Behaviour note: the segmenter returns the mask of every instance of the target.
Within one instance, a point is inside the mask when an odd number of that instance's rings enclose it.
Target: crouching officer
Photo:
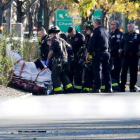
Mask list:
[[[51,58],[53,55],[52,70],[52,78],[54,90],[54,93],[59,94],[57,93],[62,93],[63,91],[62,86],[61,88],[61,83],[62,81],[63,85],[65,91],[71,93],[69,92],[73,92],[73,88],[72,85],[69,80],[66,74],[65,69],[65,63],[67,63],[67,53],[65,44],[66,44],[65,40],[61,38],[57,37],[57,33],[60,32],[59,28],[56,26],[52,26],[50,30],[49,28],[49,33],[51,37],[51,42],[50,49],[47,60],[46,64],[48,67]]]
[[[86,61],[88,62],[89,54],[92,53],[93,55],[93,68],[95,79],[95,93],[99,93],[101,92],[101,88],[102,72],[105,79],[105,92],[112,92],[111,80],[110,69],[109,58],[110,60],[110,55],[108,51],[108,47],[109,35],[107,31],[103,28],[101,26],[101,20],[99,19],[95,19],[94,22],[94,30],[91,36],[87,53],[86,57]]]
[[[120,75],[122,63],[122,57],[118,51],[119,49],[120,43],[123,33],[119,31],[118,26],[119,28],[119,22],[117,21],[112,21],[110,27],[112,31],[110,35],[109,42],[110,47],[111,51],[111,59],[113,60],[113,64],[114,68],[112,71],[112,78],[117,81],[118,85],[120,80]]]
[[[91,92],[93,87],[93,83],[94,85],[93,80],[94,80],[93,75],[92,59],[92,54],[90,54],[89,57],[89,62],[86,62],[84,65],[84,76],[83,91],[81,92],[86,93]],[[87,34],[85,38],[85,41],[86,51],[87,53],[87,49],[89,44],[90,37],[93,32],[93,23],[90,21],[89,21],[85,23],[86,34]]]
[[[84,46],[85,44],[85,38],[82,34],[77,32],[74,27],[69,27],[68,30],[69,41],[72,47],[73,52],[74,56],[74,57],[71,63],[71,81],[73,84],[73,77],[74,79],[75,84],[74,87],[75,92],[79,93],[80,91],[81,93],[82,87],[82,80],[83,68],[83,64],[82,66],[83,58],[82,60],[79,56],[79,52],[83,52],[80,50],[84,48],[82,47],[86,47]],[[80,54],[80,56],[85,54],[82,54],[84,53]]]
[[[124,92],[125,92],[125,86],[127,78],[127,73],[129,68],[130,70],[130,92],[136,92],[135,88],[134,87],[137,81],[138,64],[138,62],[140,54],[139,50],[140,40],[140,35],[135,32],[134,29],[134,25],[130,23],[127,25],[128,33],[125,33],[122,38],[120,46],[121,49],[119,50],[120,54],[123,50],[123,60],[122,65],[121,82],[121,91]]]
[[[39,42],[40,48],[40,55],[42,60],[45,65],[46,63],[49,51],[49,46],[50,40],[48,34],[47,34],[45,29],[43,28],[41,28],[38,32],[39,37],[41,37],[41,42]]]

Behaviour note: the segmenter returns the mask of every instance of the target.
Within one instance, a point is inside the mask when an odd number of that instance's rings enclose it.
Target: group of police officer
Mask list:
[[[136,92],[135,87],[137,81],[138,63],[139,58],[140,54],[139,49],[140,39],[140,35],[134,31],[134,25],[131,23],[128,24],[128,33],[123,34],[119,29],[119,21],[112,21],[110,27],[111,31],[110,36],[106,29],[101,26],[101,19],[95,19],[94,22],[89,21],[85,23],[86,35],[84,35],[76,31],[74,27],[69,27],[67,31],[68,35],[61,33],[59,28],[56,26],[52,26],[49,30],[47,35],[45,28],[41,28],[38,33],[38,34],[42,39],[40,43],[40,47],[41,57],[44,64],[52,70],[52,78],[54,90],[53,92],[54,94],[67,93],[74,93],[86,92],[97,93],[104,92],[111,93],[114,91],[118,91],[125,92],[125,87],[127,76],[128,68],[130,71],[130,92]],[[121,74],[121,79],[119,78]]]

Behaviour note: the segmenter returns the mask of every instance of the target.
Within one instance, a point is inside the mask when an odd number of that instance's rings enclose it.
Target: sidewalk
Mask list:
[[[7,87],[0,85],[0,99],[2,100],[14,98],[22,96],[26,94],[28,92],[25,92],[21,90],[8,87]]]

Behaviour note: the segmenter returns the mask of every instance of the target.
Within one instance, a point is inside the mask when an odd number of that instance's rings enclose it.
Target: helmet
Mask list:
[[[86,30],[90,29],[93,30],[93,23],[91,21],[87,21],[85,24],[85,26]]]
[[[60,31],[60,30],[58,26],[51,26],[51,27],[48,32],[48,34],[55,33],[61,32]]]

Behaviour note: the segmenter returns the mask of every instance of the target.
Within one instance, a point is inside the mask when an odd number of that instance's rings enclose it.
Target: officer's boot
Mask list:
[[[74,89],[74,93],[81,93],[83,91],[80,89]]]
[[[105,90],[104,93],[113,93],[113,90],[111,89],[107,90]]]
[[[82,91],[82,93],[92,93],[93,89],[88,87],[84,87]]]
[[[120,86],[120,92],[125,92],[125,85],[121,83]]]
[[[130,92],[136,92],[136,90],[134,86],[132,87],[130,87]]]
[[[100,89],[97,89],[93,90],[93,93],[101,93],[101,90]]]
[[[72,88],[68,89],[63,92],[67,94],[70,93],[74,93],[74,89]]]

